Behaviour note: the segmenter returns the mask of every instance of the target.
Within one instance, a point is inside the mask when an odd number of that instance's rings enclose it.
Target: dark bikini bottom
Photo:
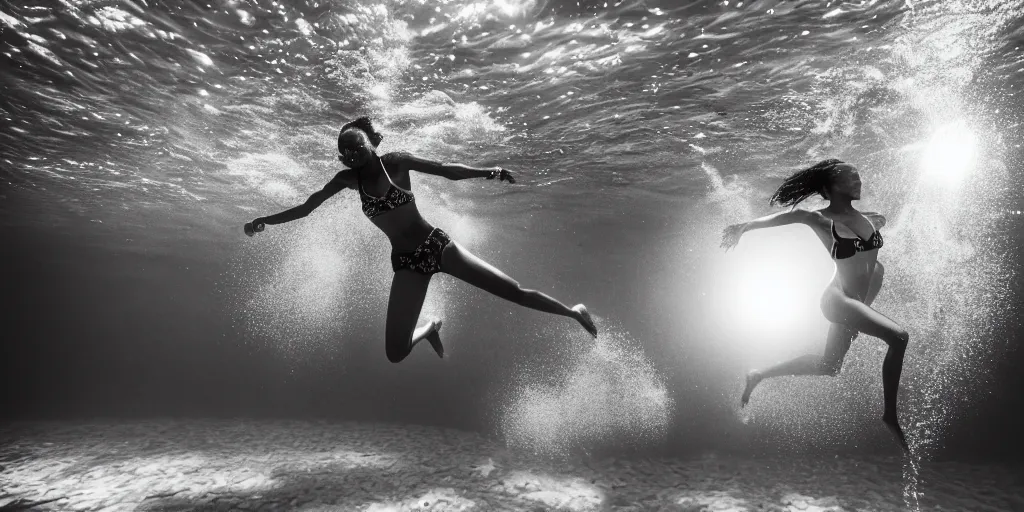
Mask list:
[[[435,227],[422,243],[413,252],[393,252],[391,256],[393,270],[396,272],[403,269],[408,269],[426,275],[431,275],[441,271],[441,258],[443,250],[451,241],[448,235],[442,230]]]

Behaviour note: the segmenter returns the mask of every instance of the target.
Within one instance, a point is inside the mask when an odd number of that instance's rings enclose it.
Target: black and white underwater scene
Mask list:
[[[1024,51],[1024,0],[0,0],[0,511],[390,511],[1024,512]]]

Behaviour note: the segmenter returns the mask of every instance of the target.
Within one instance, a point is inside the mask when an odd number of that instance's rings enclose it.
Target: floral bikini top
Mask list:
[[[364,190],[361,180],[361,176],[357,174],[359,191],[363,213],[369,218],[373,218],[388,212],[410,202],[414,202],[415,198],[414,194],[397,186],[392,182],[385,169],[385,174],[388,178],[390,185],[387,191],[383,197],[378,197],[370,195]]]

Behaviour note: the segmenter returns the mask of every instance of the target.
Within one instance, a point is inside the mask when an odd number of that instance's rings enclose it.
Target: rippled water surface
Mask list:
[[[388,137],[384,150],[408,149],[441,159],[507,163],[527,176],[527,187],[544,187],[544,203],[561,194],[653,194],[702,198],[709,188],[756,186],[799,164],[830,154],[849,158],[897,183],[908,181],[898,150],[926,138],[937,125],[965,121],[985,142],[990,158],[999,154],[1003,120],[1015,112],[1013,81],[1020,66],[1020,53],[1008,36],[1019,28],[1020,2],[686,2],[683,7],[649,2],[543,4],[510,0],[495,2],[187,2],[175,3],[60,1],[28,6],[4,5],[4,136],[7,179],[21,183],[74,180],[73,190],[97,189],[117,200],[251,202],[254,193],[283,203],[300,197],[337,165],[330,142],[338,125],[357,114],[373,114]],[[604,197],[592,207],[612,205]]]

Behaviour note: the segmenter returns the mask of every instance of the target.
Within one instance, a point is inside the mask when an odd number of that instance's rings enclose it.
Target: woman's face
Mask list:
[[[851,200],[859,200],[861,197],[862,185],[859,173],[854,166],[847,164],[843,164],[837,167],[839,172],[833,179],[828,191],[830,199],[841,198],[845,198]]]
[[[339,137],[339,160],[345,165],[350,168],[359,168],[369,163],[374,154],[375,149],[364,131],[355,128],[351,128],[343,132]]]

